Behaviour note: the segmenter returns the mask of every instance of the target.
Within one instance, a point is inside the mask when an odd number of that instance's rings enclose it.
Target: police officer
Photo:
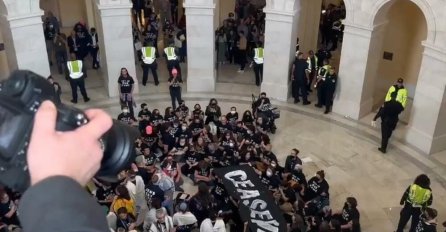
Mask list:
[[[331,67],[329,64],[328,60],[324,60],[323,63],[324,64],[319,70],[317,75],[317,79],[315,85],[314,83],[314,88],[317,89],[318,102],[315,106],[319,108],[320,108],[327,103],[325,101],[326,91],[326,85],[324,84],[326,80],[327,75],[329,74],[329,69],[330,71]]]
[[[89,33],[90,39],[89,38],[90,42],[89,45],[90,49],[90,53],[92,57],[93,62],[92,65],[93,69],[98,69],[99,67],[98,53],[99,51],[99,42],[98,35],[95,28],[93,26],[90,30],[90,35]]]
[[[157,65],[156,58],[159,57],[157,50],[155,46],[153,46],[153,43],[145,43],[143,48],[141,49],[142,51],[142,59],[143,77],[143,81],[142,83],[145,87],[147,82],[149,72],[149,68],[150,69],[153,75],[154,81],[156,86],[160,85],[159,84],[158,76],[157,71]]]
[[[318,69],[318,57],[314,55],[313,49],[308,52],[307,64],[308,62],[308,67],[309,79],[307,89],[308,92],[312,92],[312,89],[311,91],[313,81]]]
[[[385,100],[386,102],[391,100],[391,96],[390,96],[392,92],[397,92],[396,100],[401,103],[404,108],[405,108],[407,99],[408,92],[406,88],[404,87],[402,78],[399,78],[396,84],[390,87],[387,93]]]
[[[180,75],[179,77],[176,69],[174,67],[172,70],[171,76],[168,81],[170,94],[172,102],[172,105],[173,109],[176,109],[176,102],[177,100],[180,105],[182,101],[181,96],[181,85],[183,82]]]
[[[403,232],[403,230],[410,218],[412,218],[411,226],[409,232],[415,232],[416,226],[417,226],[423,209],[432,204],[433,197],[432,196],[432,191],[430,187],[430,180],[428,176],[424,174],[420,174],[422,175],[417,176],[413,184],[408,187],[404,193],[400,202],[400,205],[404,205],[403,209],[402,209],[400,214],[400,218],[396,232]]]
[[[70,83],[71,88],[72,92],[72,98],[71,102],[75,104],[77,103],[77,88],[79,88],[82,95],[84,99],[84,103],[90,101],[87,94],[85,87],[85,80],[84,80],[87,76],[86,69],[81,60],[76,60],[76,56],[73,52],[71,55],[71,61],[67,62],[66,74],[66,78]]]
[[[50,65],[52,65],[53,47],[53,43],[56,36],[59,32],[58,24],[57,19],[56,20],[50,11],[45,19],[44,26],[44,32],[46,44],[48,59]]]
[[[394,129],[395,129],[398,122],[398,116],[404,109],[400,102],[397,102],[396,99],[397,93],[392,91],[390,101],[384,103],[384,104],[374,118],[372,122],[372,126],[376,126],[376,120],[379,116],[381,119],[381,126],[382,138],[381,147],[377,149],[383,153],[386,153],[389,138],[390,138]]]
[[[294,95],[294,103],[296,103],[300,102],[299,97],[300,96],[301,96],[303,101],[303,105],[307,105],[312,103],[308,101],[307,96],[308,92],[307,91],[308,78],[307,75],[308,65],[306,61],[303,57],[303,53],[301,52],[296,52],[297,58],[294,63],[292,69],[292,74],[291,78],[293,82],[292,86]]]
[[[257,48],[254,49],[254,59],[253,57],[254,63],[254,69],[256,84],[259,87],[263,80],[263,70],[264,54],[264,50],[260,42],[258,45],[257,43]]]
[[[326,108],[324,114],[329,114],[327,113],[331,112],[331,108],[333,103],[333,98],[336,87],[337,82],[338,78],[334,67],[331,67],[327,76],[324,82],[325,94],[325,106]]]
[[[170,43],[169,46],[164,49],[164,54],[167,60],[167,66],[168,70],[172,78],[173,69],[175,68],[179,76],[181,77],[181,68],[179,63],[176,49],[173,43]]]

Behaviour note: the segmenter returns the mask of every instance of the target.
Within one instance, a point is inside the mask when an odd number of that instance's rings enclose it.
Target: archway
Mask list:
[[[379,11],[377,11],[374,21],[374,29],[371,42],[376,52],[370,52],[369,59],[376,59],[376,69],[370,68],[367,72],[375,72],[374,74],[373,94],[373,111],[381,106],[384,101],[384,98],[389,87],[394,84],[398,78],[403,78],[405,86],[409,93],[406,108],[400,118],[403,122],[408,122],[421,65],[423,50],[422,41],[426,40],[428,36],[428,26],[427,21],[422,11],[418,5],[411,1],[400,0],[390,1],[383,5]]]

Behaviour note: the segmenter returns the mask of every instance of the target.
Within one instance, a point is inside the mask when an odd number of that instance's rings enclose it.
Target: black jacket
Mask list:
[[[24,231],[55,232],[72,231],[95,232],[104,232],[109,230],[104,211],[98,204],[93,197],[89,195],[87,191],[76,182],[68,177],[56,176],[44,180],[34,186],[30,187],[25,193],[22,198],[19,207],[19,218],[23,227]]]
[[[396,129],[395,128],[399,119],[398,118],[399,114],[404,110],[403,106],[398,102],[394,100],[390,100],[392,101],[385,102],[383,106],[380,108],[379,112],[375,115],[374,120],[375,122],[378,117],[382,118],[381,119],[383,125],[384,124],[392,128],[392,129]]]

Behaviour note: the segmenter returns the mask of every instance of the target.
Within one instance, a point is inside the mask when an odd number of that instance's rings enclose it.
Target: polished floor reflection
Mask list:
[[[364,232],[393,231],[398,221],[400,208],[399,203],[402,193],[418,174],[425,173],[431,177],[434,197],[434,208],[438,209],[440,223],[446,219],[446,156],[445,152],[429,156],[422,154],[415,149],[403,143],[401,139],[404,135],[405,125],[399,125],[387,153],[383,155],[377,149],[380,139],[379,128],[373,128],[369,126],[370,116],[358,121],[354,121],[334,114],[324,115],[322,110],[312,107],[272,101],[281,108],[282,118],[277,122],[278,130],[272,137],[273,151],[278,157],[283,166],[286,156],[291,148],[299,148],[302,158],[307,158],[304,167],[304,171],[310,178],[317,170],[324,169],[330,186],[331,203],[334,210],[340,209],[348,196],[355,196],[358,200],[361,217],[361,224]],[[183,88],[183,94],[188,106],[199,103],[203,106],[208,104],[209,98],[214,97],[218,99],[224,113],[228,112],[231,106],[236,106],[239,112],[250,108],[251,100],[251,93],[258,94],[259,88],[253,85],[246,85],[227,83],[218,83],[214,93],[185,93],[187,87]],[[77,107],[84,108],[96,107],[106,109],[114,118],[119,114],[120,110],[117,98],[108,99],[101,76],[101,71],[88,70],[87,90],[92,100],[88,105],[78,104]],[[170,98],[168,94],[168,86],[164,79],[158,87],[151,84],[146,87],[140,86],[140,93],[136,97],[137,105],[143,102],[149,103],[150,109],[159,108],[162,112],[170,103]],[[71,95],[68,84],[60,75],[55,75],[55,79],[61,83],[64,91],[62,98],[64,102],[69,102]],[[189,192],[196,191],[192,185],[186,184],[185,189]]]

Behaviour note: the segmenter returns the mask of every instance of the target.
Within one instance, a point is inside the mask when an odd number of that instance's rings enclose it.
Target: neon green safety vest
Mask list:
[[[406,107],[408,91],[406,90],[408,89],[402,88],[398,90],[397,94],[396,101],[400,102],[404,108]],[[391,93],[392,93],[397,90],[396,89],[395,86],[391,86],[389,89],[385,98],[385,102],[390,101],[391,99]]]
[[[423,188],[415,184],[410,185],[408,200],[413,206],[418,207],[422,206],[430,199],[432,192],[431,194],[431,190]]]
[[[82,77],[83,76],[83,72],[82,71],[83,65],[82,61],[78,60],[74,60],[76,61],[68,61],[67,64],[69,72],[69,76],[73,79],[78,79]]]
[[[313,67],[312,66],[311,57],[308,57],[307,60],[308,66],[308,70],[311,71]],[[318,60],[317,56],[314,56],[315,65],[314,69],[315,68],[316,71],[318,68],[317,63],[318,65]]]
[[[259,64],[263,64],[264,60],[264,49],[262,48],[255,48],[254,51],[255,52],[254,59],[255,63]]]
[[[142,50],[142,56],[143,62],[147,64],[151,64],[155,61],[156,57],[156,48],[154,47],[143,47]]]
[[[331,68],[331,66],[329,65],[324,65],[323,67],[319,69],[318,76],[323,77],[321,78],[325,78],[328,75],[329,71]]]
[[[175,53],[175,48],[173,47],[166,47],[164,50],[164,51],[166,55],[168,60],[176,60],[177,58],[176,54]]]

